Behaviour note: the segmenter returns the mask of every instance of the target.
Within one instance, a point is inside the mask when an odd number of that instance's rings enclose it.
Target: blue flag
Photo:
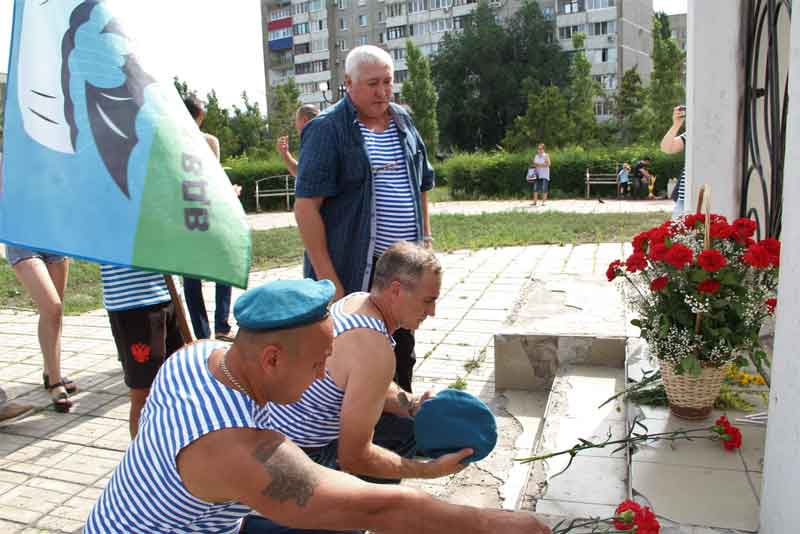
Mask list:
[[[5,108],[3,159],[0,175],[0,241],[99,262],[220,281],[245,288],[251,260],[250,234],[244,212],[220,164],[187,111],[171,81],[163,83],[155,79],[137,57],[133,42],[109,5],[100,0],[15,0],[11,50]]]

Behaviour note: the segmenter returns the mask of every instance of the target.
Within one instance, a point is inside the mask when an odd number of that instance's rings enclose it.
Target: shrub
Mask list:
[[[453,198],[508,198],[528,196],[530,188],[525,179],[527,167],[536,152],[532,150],[527,152],[459,153],[436,166],[438,184],[449,183]],[[642,156],[649,155],[654,159],[649,170],[658,177],[656,191],[665,194],[668,178],[680,176],[684,163],[683,154],[665,155],[654,146],[635,145],[622,148],[599,148],[587,150],[575,146],[549,152],[552,161],[551,174],[551,189],[555,189],[565,196],[582,196],[585,190],[585,173],[587,168],[595,172],[616,172],[618,163],[628,161],[633,166]],[[597,190],[609,195],[613,194],[613,186],[594,186]]]
[[[288,173],[283,161],[277,155],[270,159],[254,159],[244,156],[228,159],[222,164],[226,168],[226,172],[231,182],[242,186],[241,199],[246,211],[255,211],[255,181],[260,178]],[[262,199],[261,205],[263,209],[285,209],[285,199],[280,197]]]

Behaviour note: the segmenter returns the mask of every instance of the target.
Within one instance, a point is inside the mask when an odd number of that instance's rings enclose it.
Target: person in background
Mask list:
[[[425,145],[410,116],[402,107],[392,103],[394,66],[392,58],[384,49],[369,44],[351,49],[345,61],[347,94],[324,113],[306,125],[303,131],[296,187],[295,216],[305,248],[304,274],[308,277],[331,280],[336,285],[336,300],[352,292],[369,290],[375,265],[380,255],[394,243],[400,241],[420,242],[431,248],[432,241],[427,192],[434,187],[434,171],[429,162]],[[413,333],[405,328],[394,332],[396,364],[395,383],[410,393],[415,359]]]
[[[320,114],[320,109],[316,106],[311,104],[307,104],[299,107],[295,114],[295,127],[298,133],[302,135],[302,131],[307,123]],[[289,174],[295,177],[297,176],[297,160],[294,158],[289,150],[289,141],[288,136],[282,136],[277,139],[276,148],[283,159],[287,167]]]
[[[541,205],[544,206],[548,196],[549,190],[551,161],[549,155],[545,151],[545,145],[540,143],[537,149],[537,153],[534,157],[533,164],[536,169],[537,178],[533,185],[533,206],[537,206],[538,194],[542,193],[542,201]]]
[[[632,183],[633,187],[633,199],[639,199],[644,197],[647,193],[651,178],[651,175],[648,168],[652,161],[651,156],[645,156],[635,165]]]
[[[685,131],[679,135],[678,134],[685,120],[686,110],[685,106],[681,105],[673,108],[672,124],[661,141],[660,147],[662,151],[667,154],[673,154],[684,151],[688,131]],[[675,218],[681,215],[684,211],[686,170],[685,164],[682,173],[671,195],[672,200],[676,202],[673,212],[672,217]]]
[[[618,174],[619,191],[620,195],[624,196],[628,196],[630,193],[630,176],[631,168],[629,162],[624,162]]]
[[[184,294],[195,336],[199,339],[208,339],[211,335],[208,317],[202,292],[202,280],[188,277],[184,277]],[[232,287],[224,284],[215,283],[215,309],[214,338],[222,341],[233,342],[229,321]],[[205,111],[204,106],[197,97],[191,95],[183,99],[187,109],[199,128],[205,117]],[[220,147],[219,140],[213,135],[201,131],[212,151],[218,160],[220,159]],[[237,185],[232,185],[237,196],[241,194],[241,187]]]
[[[39,313],[37,334],[44,361],[42,380],[44,388],[48,391],[55,411],[62,413],[69,412],[73,404],[69,396],[77,392],[76,383],[61,374],[61,340],[64,294],[68,279],[69,261],[63,256],[52,254],[46,252],[6,245],[6,257],[20,283],[25,289],[36,306]]]

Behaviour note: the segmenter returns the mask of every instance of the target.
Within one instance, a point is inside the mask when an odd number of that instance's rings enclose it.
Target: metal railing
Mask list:
[[[285,197],[287,211],[291,211],[291,198],[295,192],[295,178],[288,174],[259,178],[255,182],[255,189],[256,211],[261,211],[260,204],[260,199],[271,197]]]

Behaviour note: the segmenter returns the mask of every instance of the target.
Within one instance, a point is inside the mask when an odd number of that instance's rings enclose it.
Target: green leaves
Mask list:
[[[695,356],[696,355],[688,355],[680,361],[679,366],[683,371],[688,373],[692,376],[697,377],[701,375],[702,369],[699,362]],[[678,374],[683,374],[679,372]]]

